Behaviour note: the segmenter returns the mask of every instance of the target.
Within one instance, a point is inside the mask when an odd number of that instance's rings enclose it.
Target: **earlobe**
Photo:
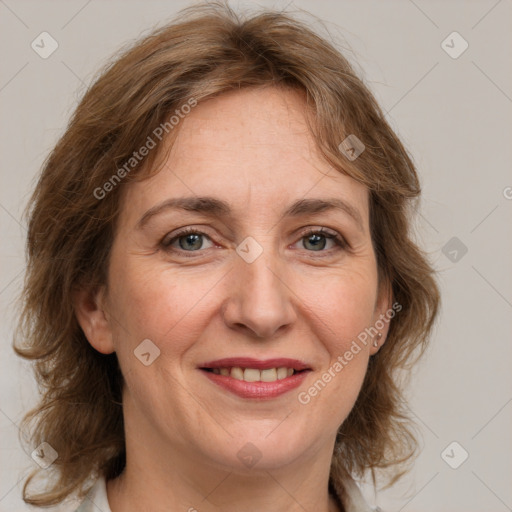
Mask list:
[[[105,354],[109,354],[115,351],[111,327],[110,322],[105,310],[104,287],[100,289],[80,289],[75,291],[73,298],[75,314],[79,324],[91,346],[101,353]]]

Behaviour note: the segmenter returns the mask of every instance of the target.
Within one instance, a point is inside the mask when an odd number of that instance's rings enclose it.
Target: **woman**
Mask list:
[[[193,8],[135,45],[104,71],[81,101],[68,128],[46,162],[31,203],[28,243],[29,262],[17,354],[36,361],[36,375],[44,390],[40,404],[26,419],[35,421],[32,442],[36,460],[47,469],[30,477],[24,487],[25,502],[41,506],[58,503],[75,494],[84,499],[78,511],[180,510],[301,510],[357,512],[370,510],[353,478],[391,467],[390,482],[397,478],[416,450],[415,439],[407,423],[397,375],[424,349],[438,309],[438,292],[431,267],[409,236],[410,203],[421,193],[413,163],[364,84],[337,50],[301,23],[284,14],[267,11],[243,20],[228,8],[217,4]],[[54,475],[37,494],[31,490],[32,477]]]

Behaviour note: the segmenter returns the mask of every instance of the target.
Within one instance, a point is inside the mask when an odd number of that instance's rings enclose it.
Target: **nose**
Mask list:
[[[229,327],[252,337],[268,339],[274,336],[280,331],[284,331],[296,320],[296,314],[292,301],[294,294],[286,280],[287,274],[273,256],[266,256],[265,252],[250,264],[240,258],[235,263],[235,268],[229,274],[230,281],[226,284],[230,295],[225,301],[222,308],[222,313],[224,321]]]

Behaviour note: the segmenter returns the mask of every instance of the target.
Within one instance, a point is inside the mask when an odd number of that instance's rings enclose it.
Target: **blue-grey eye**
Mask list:
[[[318,250],[322,250],[326,247],[327,238],[332,238],[322,234],[312,234],[303,238],[304,242],[303,244],[306,249],[311,249],[315,251]]]
[[[180,248],[184,250],[197,250],[202,248],[203,242],[203,235],[195,233],[184,235],[177,238]]]

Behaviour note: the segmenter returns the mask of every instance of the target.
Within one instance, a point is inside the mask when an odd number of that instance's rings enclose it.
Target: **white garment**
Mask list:
[[[75,512],[112,512],[108,503],[105,479],[102,477],[98,479],[81,504]],[[347,495],[346,499],[341,499],[346,512],[383,512],[379,508],[375,509],[371,508],[365,501],[357,484],[354,480],[345,480],[343,484]]]

